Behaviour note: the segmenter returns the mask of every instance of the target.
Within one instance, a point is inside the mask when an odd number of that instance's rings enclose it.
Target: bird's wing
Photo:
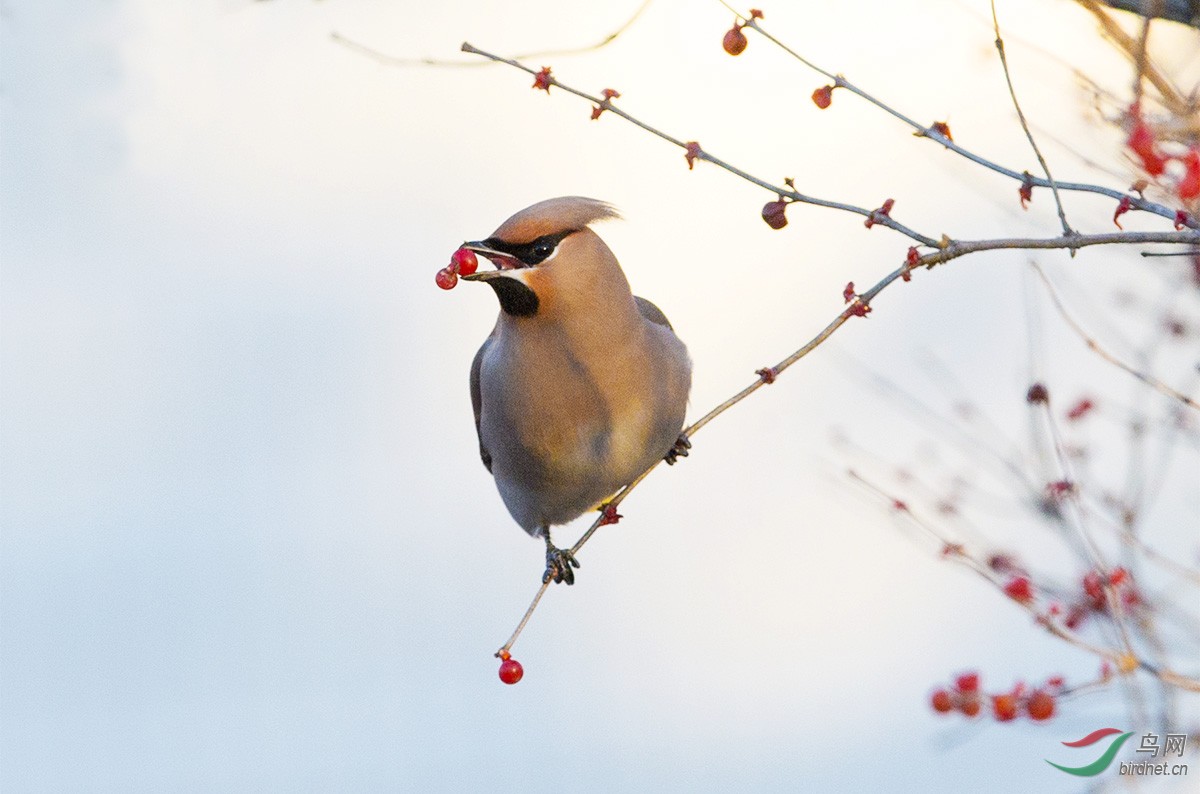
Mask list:
[[[654,304],[650,301],[634,295],[634,299],[642,316],[649,321],[667,328],[673,330],[673,328],[663,312]]]
[[[483,444],[480,428],[482,401],[480,378],[481,365],[484,354],[492,342],[492,338],[488,337],[480,348],[473,360],[470,372],[470,390],[476,430],[479,440],[480,454],[483,464],[490,473],[492,469],[492,457]]]

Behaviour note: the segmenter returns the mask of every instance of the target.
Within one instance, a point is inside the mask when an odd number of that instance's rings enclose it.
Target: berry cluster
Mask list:
[[[436,285],[446,291],[456,286],[459,275],[470,275],[476,272],[478,265],[478,260],[474,252],[465,248],[458,248],[451,257],[450,263],[444,268],[438,271],[435,278]]]
[[[1068,607],[1063,623],[1068,629],[1077,630],[1090,615],[1106,613],[1110,607],[1104,588],[1105,576],[1096,570],[1091,570],[1084,575],[1081,582],[1081,597]],[[1113,588],[1123,607],[1130,610],[1137,608],[1142,601],[1129,573],[1124,567],[1115,567],[1107,575],[1107,582]]]
[[[981,692],[979,673],[971,672],[958,675],[951,688],[939,688],[932,693],[930,700],[932,708],[939,713],[958,711],[968,717],[976,717],[981,713],[985,701],[990,702],[991,714],[997,721],[1004,722],[1013,720],[1023,713],[1034,721],[1043,721],[1051,718],[1055,712],[1057,696],[1061,693],[1064,681],[1060,676],[1049,679],[1040,687],[1030,690],[1020,681],[1009,691],[988,695]]]
[[[1177,161],[1182,167],[1182,175],[1176,180],[1174,191],[1181,200],[1190,201],[1200,197],[1200,147],[1193,145],[1179,154],[1165,153],[1153,131],[1142,117],[1139,103],[1135,102],[1128,111],[1132,124],[1126,145],[1136,156],[1146,174],[1153,178],[1161,177],[1168,172],[1170,161]]]

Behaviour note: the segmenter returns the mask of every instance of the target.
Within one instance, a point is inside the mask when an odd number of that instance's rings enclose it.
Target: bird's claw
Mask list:
[[[567,549],[560,549],[547,542],[546,561],[546,569],[543,575],[543,584],[551,581],[573,585],[575,578],[572,568],[579,568],[580,564],[571,551]]]
[[[681,433],[672,447],[663,458],[668,465],[674,465],[680,457],[688,457],[692,444],[685,433]]]

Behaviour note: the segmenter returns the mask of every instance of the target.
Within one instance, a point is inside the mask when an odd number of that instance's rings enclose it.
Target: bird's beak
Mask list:
[[[493,249],[480,240],[473,242],[464,242],[461,247],[474,252],[488,259],[496,266],[496,270],[479,271],[471,275],[460,276],[463,280],[474,281],[487,281],[505,275],[505,271],[515,270],[524,266],[521,262],[511,255]]]

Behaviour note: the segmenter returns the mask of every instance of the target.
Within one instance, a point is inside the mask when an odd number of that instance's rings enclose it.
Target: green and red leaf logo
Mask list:
[[[1062,771],[1075,776],[1088,777],[1100,774],[1110,766],[1117,753],[1133,732],[1124,732],[1114,728],[1104,728],[1095,731],[1078,740],[1069,742],[1062,742],[1064,746],[1075,748],[1089,747],[1113,735],[1120,734],[1116,739],[1112,740],[1101,756],[1091,763],[1083,766],[1073,767],[1064,766],[1045,759],[1052,766]]]

